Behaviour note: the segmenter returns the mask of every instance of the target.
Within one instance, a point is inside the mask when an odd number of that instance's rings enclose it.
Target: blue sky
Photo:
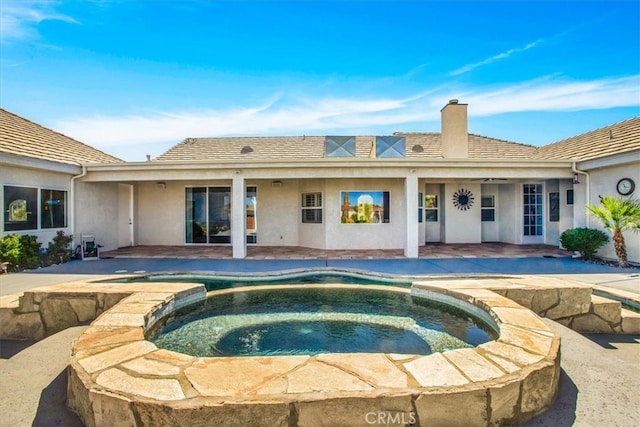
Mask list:
[[[640,1],[618,1],[283,1],[183,1],[85,0],[62,1],[2,0],[0,4],[0,107],[127,160],[143,161],[148,153],[154,158],[186,137],[269,135],[383,135],[398,131],[440,132],[440,109],[453,97],[469,105],[469,132],[532,145],[546,144],[636,116],[640,113]]]

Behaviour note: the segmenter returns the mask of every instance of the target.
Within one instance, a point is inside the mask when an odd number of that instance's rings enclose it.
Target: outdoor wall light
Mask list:
[[[272,188],[281,188],[283,184],[282,181],[276,180],[278,181],[273,181],[271,184]]]
[[[573,184],[580,184],[580,182],[578,178],[578,173],[574,173],[573,180]]]
[[[166,190],[166,183],[164,182],[156,182],[156,188],[164,190],[165,188]]]

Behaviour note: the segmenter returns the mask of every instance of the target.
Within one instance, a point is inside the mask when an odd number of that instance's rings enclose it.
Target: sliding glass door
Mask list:
[[[207,189],[203,187],[201,188],[186,188],[185,197],[185,209],[186,213],[185,222],[185,227],[186,243],[207,243]]]
[[[185,190],[185,243],[231,244],[231,187],[192,187]],[[256,243],[257,239],[256,207],[256,187],[246,187],[246,213],[247,243]]]

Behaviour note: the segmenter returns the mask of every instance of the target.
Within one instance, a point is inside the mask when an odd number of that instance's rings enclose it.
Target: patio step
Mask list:
[[[640,313],[635,311],[630,310],[622,307],[621,314],[622,320],[621,325],[622,329],[622,333],[627,334],[640,334]]]
[[[575,316],[570,325],[573,330],[584,333],[617,333],[621,332],[621,325],[622,319],[621,314],[622,306],[620,302],[607,298],[591,294],[591,301],[588,313]]]

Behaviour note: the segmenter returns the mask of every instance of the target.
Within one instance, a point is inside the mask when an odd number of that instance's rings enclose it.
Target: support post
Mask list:
[[[231,203],[232,215],[231,222],[232,228],[231,232],[232,240],[232,257],[240,259],[246,257],[246,199],[245,180],[237,171],[232,180],[232,199]]]
[[[410,175],[405,178],[405,200],[406,222],[405,242],[404,255],[408,258],[418,258],[419,235],[418,212],[418,178],[413,170]]]

